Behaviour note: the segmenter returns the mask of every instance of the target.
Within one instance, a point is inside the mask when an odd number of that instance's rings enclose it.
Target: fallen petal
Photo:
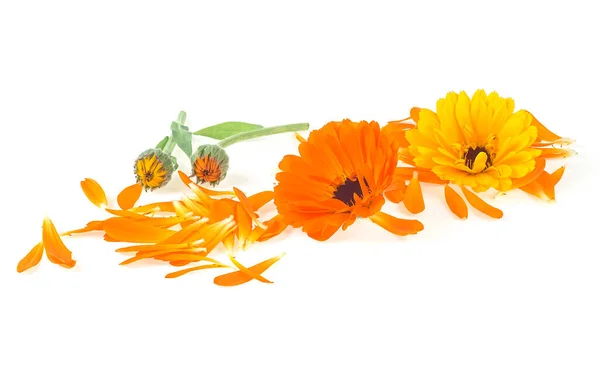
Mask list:
[[[43,242],[40,242],[31,249],[21,261],[17,264],[17,272],[21,273],[37,265],[40,261],[43,255],[44,251],[44,246]]]
[[[243,284],[255,278],[254,275],[260,275],[283,257],[286,253],[282,253],[281,255],[271,258],[255,265],[247,268],[253,275],[249,274],[246,272],[240,270],[222,275],[219,276],[214,279],[214,283],[221,286],[234,286]]]
[[[422,212],[425,208],[423,196],[417,172],[414,173],[405,192],[404,199],[403,201],[406,208],[410,213],[416,214]]]
[[[54,225],[50,219],[46,217],[43,222],[42,233],[42,241],[48,258],[53,262],[67,268],[75,267],[76,261],[72,259],[72,253],[64,244]]]
[[[136,203],[139,199],[142,193],[143,189],[142,184],[136,183],[127,187],[121,191],[117,197],[117,201],[120,208],[124,210],[128,210],[134,207]]]
[[[415,234],[423,230],[424,228],[423,224],[417,220],[410,220],[397,218],[383,212],[379,212],[369,217],[370,220],[384,229],[394,234],[402,236],[410,235]]]
[[[103,189],[98,182],[90,178],[85,178],[80,184],[83,191],[86,196],[90,201],[92,203],[100,208],[104,208],[107,204],[107,200],[106,195]]]
[[[471,206],[483,213],[493,218],[499,219],[503,217],[503,212],[500,210],[490,205],[481,198],[476,194],[465,187],[461,185],[461,189],[465,197]]]
[[[206,265],[202,265],[188,268],[178,271],[170,273],[169,273],[164,277],[167,278],[174,278],[179,277],[190,272],[205,269],[216,268],[220,268],[229,267],[224,265],[218,264],[208,264]]]
[[[461,196],[453,189],[448,185],[446,185],[444,190],[445,198],[447,204],[451,211],[458,217],[465,220],[468,216],[468,208],[465,202]]]
[[[114,239],[120,241],[136,243],[156,243],[169,237],[175,233],[175,231],[156,227],[129,218],[119,217],[114,217],[106,220],[103,227],[107,235]]]

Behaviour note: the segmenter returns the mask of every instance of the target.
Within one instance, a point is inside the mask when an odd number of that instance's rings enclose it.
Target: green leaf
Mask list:
[[[190,158],[192,154],[192,135],[187,126],[183,126],[176,122],[172,122],[171,127],[173,138],[175,142],[184,153]]]
[[[162,150],[166,145],[169,139],[169,136],[165,136],[156,146],[156,148]]]
[[[261,129],[263,128],[263,126],[244,122],[224,122],[197,131],[192,134],[199,135],[219,140],[223,139],[242,132],[246,132]]]

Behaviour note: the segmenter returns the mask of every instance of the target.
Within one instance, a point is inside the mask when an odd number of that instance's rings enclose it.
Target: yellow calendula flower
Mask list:
[[[134,163],[134,172],[137,182],[146,190],[153,190],[165,186],[170,180],[175,169],[175,165],[171,156],[160,149],[150,149],[141,153]]]
[[[470,205],[494,218],[502,218],[502,212],[486,203],[472,191],[481,192],[491,189],[504,192],[515,189],[520,189],[538,198],[553,201],[555,197],[554,188],[563,175],[564,166],[552,173],[545,171],[547,159],[566,157],[573,155],[574,151],[562,147],[575,141],[561,137],[548,129],[526,110],[516,110],[513,99],[500,97],[496,91],[488,94],[483,90],[477,90],[471,98],[463,91],[459,93],[451,92],[437,102],[435,110],[415,107],[410,111],[410,118],[389,123],[386,128],[392,139],[400,143],[399,160],[408,165],[396,168],[396,179],[409,181],[402,199],[409,212],[418,213],[425,209],[420,188],[420,182],[446,185],[444,193],[448,206],[455,215],[461,218],[468,217],[467,207],[463,199],[450,185],[457,185]]]
[[[414,162],[417,167],[429,169],[442,179],[460,185],[468,186],[477,191],[484,191],[490,188],[505,191],[511,189],[513,180],[523,177],[535,169],[535,158],[541,154],[540,150],[530,147],[537,140],[537,128],[532,125],[533,118],[529,112],[522,110],[514,113],[514,101],[509,98],[503,98],[494,92],[488,95],[482,90],[477,90],[471,99],[464,91],[459,94],[451,92],[437,102],[436,111],[421,109],[419,113],[419,122],[417,128],[406,132],[406,138],[410,144],[408,148],[409,153],[414,156]]]

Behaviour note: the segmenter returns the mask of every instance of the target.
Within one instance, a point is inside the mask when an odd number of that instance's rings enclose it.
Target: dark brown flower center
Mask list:
[[[356,204],[354,196],[355,194],[362,199],[363,197],[363,192],[359,180],[356,178],[352,179],[348,177],[342,184],[337,187],[334,193],[333,198],[337,199],[341,201],[350,207]],[[367,182],[363,179],[366,187],[368,188]]]
[[[473,167],[475,160],[479,153],[483,152],[486,154],[487,158],[486,164],[486,168],[491,167],[492,163],[491,157],[489,153],[484,147],[480,147],[472,148],[470,147],[467,151],[464,156],[465,161],[465,165],[470,169],[473,169]]]
[[[148,182],[152,181],[154,177],[154,173],[149,171],[145,173],[144,178],[146,182]]]

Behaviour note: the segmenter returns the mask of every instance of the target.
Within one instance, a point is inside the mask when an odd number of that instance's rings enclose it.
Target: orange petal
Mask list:
[[[43,242],[40,242],[31,249],[23,259],[18,263],[17,268],[17,272],[21,273],[37,265],[40,261],[43,255],[44,251],[44,246]]]
[[[233,232],[229,234],[223,239],[223,244],[225,247],[227,251],[229,256],[232,256],[234,252],[235,242],[235,233]]]
[[[404,198],[405,193],[407,188],[404,180],[396,180],[384,193],[385,197],[390,201],[394,203],[400,203]]]
[[[262,191],[264,192],[260,192],[253,195],[248,198],[251,206],[255,211],[261,208],[266,204],[272,200],[274,196],[274,192],[272,191]]]
[[[490,205],[482,199],[476,194],[471,191],[467,188],[461,185],[461,189],[465,197],[471,206],[483,213],[493,218],[499,219],[503,217],[503,212],[500,210]]]
[[[132,208],[131,210],[137,213],[145,214],[151,212],[162,212],[175,213],[173,202],[158,202]]]
[[[169,273],[164,277],[167,278],[174,278],[179,277],[190,272],[205,269],[216,268],[220,268],[229,267],[224,265],[218,264],[206,264],[208,265],[203,265],[191,267],[186,269],[170,273]]]
[[[267,225],[267,229],[256,241],[262,242],[272,238],[282,233],[288,226],[283,219],[283,215],[277,215],[264,223]]]
[[[98,182],[90,178],[85,178],[80,184],[82,189],[84,193],[91,202],[98,207],[103,208],[107,205],[107,200],[106,195],[103,189]]]
[[[250,217],[242,205],[238,203],[236,206],[235,219],[238,226],[238,235],[239,245],[243,248],[245,248],[247,239],[252,229],[252,221]]]
[[[229,191],[217,191],[206,188],[195,183],[183,172],[182,171],[178,171],[180,178],[185,185],[191,188],[193,187],[197,189],[210,196],[229,195],[233,196],[235,192]]]
[[[521,178],[515,179],[512,180],[512,188],[519,188],[523,186],[527,185],[536,180],[541,175],[544,170],[546,165],[546,159],[539,157],[535,159],[535,166],[534,170],[525,176]]]
[[[127,187],[120,192],[117,198],[118,205],[121,209],[126,210],[133,208],[136,203],[139,199],[142,193],[143,189],[142,184],[136,183]]]
[[[532,117],[532,121],[531,125],[536,127],[538,131],[537,132],[538,139],[544,141],[554,141],[560,140],[564,139],[560,136],[556,134],[551,131],[535,118],[535,116],[529,112],[528,112]]]
[[[236,196],[240,202],[241,205],[251,218],[254,223],[258,226],[262,228],[266,228],[266,226],[258,220],[258,218],[251,204],[251,203],[247,197],[242,191],[235,187],[233,187]]]
[[[84,228],[68,231],[62,234],[62,236],[65,236],[78,233],[83,233],[93,231],[99,231],[103,230],[103,227],[104,221],[89,221]]]
[[[264,283],[271,283],[273,282],[263,277],[259,274],[257,274],[245,267],[232,256],[229,257],[231,261],[239,270],[257,280]]]
[[[184,243],[182,244],[160,244],[140,245],[130,246],[116,249],[115,251],[123,253],[126,252],[130,252],[134,251],[141,252],[152,252],[169,250],[176,251],[185,249],[190,248],[190,243]]]
[[[42,241],[46,251],[47,256],[52,262],[60,265],[66,268],[70,268],[75,267],[76,261],[72,259],[72,253],[64,244],[54,225],[50,219],[46,217],[43,222],[42,233]]]
[[[199,232],[202,227],[209,221],[205,218],[192,223],[191,223],[181,230],[175,232],[169,237],[164,239],[156,244],[179,244],[187,242],[196,241],[190,239],[191,236]]]
[[[468,208],[465,202],[461,196],[453,189],[447,184],[444,191],[446,202],[451,211],[458,217],[465,220],[468,216]]]
[[[239,271],[232,272],[219,276],[214,279],[214,283],[221,286],[234,286],[243,284],[251,280],[255,277],[243,271],[239,270]],[[285,253],[282,253],[281,255],[271,258],[246,269],[256,276],[261,274],[283,257]]]
[[[417,220],[409,220],[397,218],[382,212],[379,212],[369,217],[370,220],[384,229],[388,231],[397,235],[403,236],[408,235],[415,234],[423,230],[424,228],[423,224]]]
[[[419,180],[418,179],[418,173],[415,171],[410,181],[405,193],[403,202],[408,211],[414,214],[422,212],[425,208],[423,196]]]
[[[169,237],[175,233],[174,231],[166,229],[151,226],[129,218],[118,217],[114,217],[106,220],[103,227],[107,235],[117,240],[126,242],[139,243],[156,243]]]
[[[410,116],[412,120],[418,123],[419,119],[419,115],[420,115],[421,108],[416,107],[412,107],[410,111]]]
[[[398,180],[401,179],[406,181],[411,179],[415,171],[419,173],[418,178],[420,182],[438,184],[446,184],[447,182],[441,179],[434,173],[428,170],[423,170],[418,168],[408,167],[396,167],[394,174],[394,180]]]

